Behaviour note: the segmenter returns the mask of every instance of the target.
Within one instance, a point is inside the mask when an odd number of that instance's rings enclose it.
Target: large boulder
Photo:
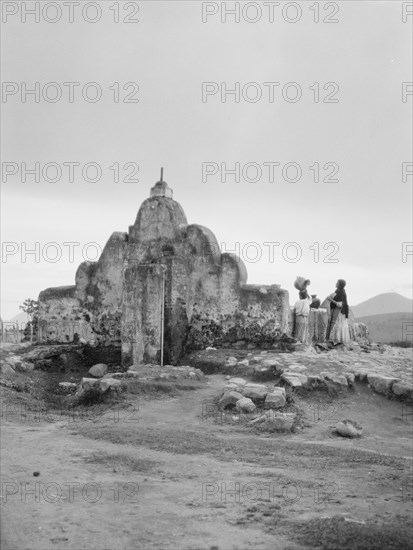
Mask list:
[[[302,373],[287,371],[283,373],[282,378],[287,384],[293,387],[300,387],[308,383],[308,377]]]
[[[345,419],[337,424],[335,429],[338,434],[343,437],[354,438],[361,437],[363,430],[362,426],[357,422],[353,420]]]
[[[413,384],[411,383],[400,381],[402,382],[397,382],[392,385],[392,391],[395,395],[403,397],[410,397],[410,399],[413,395]]]
[[[96,378],[101,378],[106,374],[108,370],[108,366],[107,365],[102,363],[99,363],[94,365],[88,370],[89,374]]]
[[[240,393],[236,391],[228,391],[224,393],[224,394],[221,398],[218,403],[219,407],[221,410],[226,408],[235,406],[237,401],[243,398],[244,396]]]
[[[327,372],[329,371],[325,372],[321,372],[320,374],[323,378],[323,379],[343,387],[348,388],[348,382],[347,377],[343,374],[339,374],[332,372]]]
[[[391,392],[393,384],[400,382],[400,378],[397,378],[372,374],[368,374],[367,379],[372,389],[378,393],[388,396]]]
[[[267,409],[274,409],[284,407],[286,404],[286,398],[285,389],[280,387],[276,387],[269,393],[268,393],[265,399],[264,407]]]
[[[296,415],[292,413],[278,413],[271,410],[270,409],[267,423],[271,423],[271,427],[277,431],[291,431],[293,426]]]
[[[247,397],[251,399],[264,400],[269,391],[267,387],[265,386],[266,385],[247,383],[243,389],[243,393],[245,397]]]

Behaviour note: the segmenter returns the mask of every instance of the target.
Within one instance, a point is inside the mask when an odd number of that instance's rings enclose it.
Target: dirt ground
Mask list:
[[[32,407],[23,407],[22,394],[8,387],[3,390],[2,428],[2,546],[3,550],[128,549],[232,549],[402,549],[411,547],[412,523],[412,417],[405,405],[374,394],[364,385],[358,383],[353,392],[344,392],[333,397],[313,392],[295,398],[303,413],[303,429],[288,434],[260,432],[228,414],[224,418],[217,414],[213,404],[226,380],[222,374],[207,375],[207,382],[188,391],[151,395],[126,395],[121,402],[62,415],[56,412],[39,413]],[[342,418],[353,418],[364,426],[363,438],[341,439],[332,429]]]

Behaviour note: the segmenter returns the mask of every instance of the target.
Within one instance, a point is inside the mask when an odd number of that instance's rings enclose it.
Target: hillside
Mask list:
[[[353,314],[359,321],[361,317],[384,314],[405,313],[412,313],[413,309],[413,300],[405,297],[397,293],[383,293],[352,307]]]
[[[412,313],[401,312],[397,313],[391,313],[360,317],[358,317],[356,321],[365,323],[368,327],[369,331],[369,339],[374,342],[388,343],[403,342],[412,342],[413,338],[413,317]]]
[[[19,328],[24,328],[27,322],[27,314],[23,311],[12,317],[9,321],[10,322],[18,323]]]

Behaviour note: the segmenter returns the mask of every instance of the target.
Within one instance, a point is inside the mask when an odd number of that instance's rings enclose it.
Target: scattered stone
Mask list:
[[[372,388],[374,390],[378,393],[385,395],[390,395],[392,387],[394,383],[400,382],[400,378],[396,378],[385,376],[369,374],[368,373],[367,378],[368,382]]]
[[[6,363],[2,363],[0,367],[2,375],[14,375],[15,373],[14,369],[13,368],[10,364]]]
[[[285,388],[280,388],[276,387],[269,393],[268,393],[265,399],[264,407],[267,409],[272,409],[284,407],[286,404],[286,399]]]
[[[355,384],[355,375],[352,373],[347,372],[343,374],[346,377],[348,385],[349,388],[353,389]]]
[[[221,398],[218,403],[218,405],[220,409],[224,409],[230,406],[235,406],[237,401],[243,398],[244,396],[240,393],[236,391],[228,391],[230,392],[225,392],[223,396]]]
[[[236,358],[231,356],[226,361],[226,366],[233,366],[237,365],[238,362]]]
[[[305,375],[297,372],[293,372],[287,371],[283,373],[282,378],[285,382],[293,387],[300,387],[308,383],[308,377]]]
[[[282,380],[292,387],[300,387],[303,385],[301,381],[298,376],[292,375],[294,374],[288,373],[287,375],[285,372],[282,376]]]
[[[307,367],[304,366],[299,364],[293,364],[289,365],[289,370],[292,370],[296,372],[301,372],[307,370]]]
[[[257,424],[261,423],[266,422],[267,418],[266,414],[264,414],[250,421],[249,424]]]
[[[94,378],[82,378],[81,383],[81,388],[84,390],[89,390],[91,389],[97,384],[98,380]]]
[[[110,389],[114,389],[116,390],[120,388],[121,386],[121,381],[113,378],[108,378],[106,379],[102,379],[98,381],[99,387],[102,392],[106,392]]]
[[[353,373],[347,372],[343,374],[346,378],[349,384],[354,385],[355,381],[355,375]]]
[[[250,424],[261,424],[263,428],[278,431],[291,431],[293,426],[296,415],[292,413],[283,413],[275,412],[271,408],[266,414],[259,417],[251,421]]]
[[[363,430],[362,425],[357,422],[349,419],[345,419],[337,424],[335,429],[338,434],[343,437],[354,438],[361,437]]]
[[[107,365],[102,363],[98,363],[91,367],[88,372],[94,377],[99,378],[103,377],[107,372],[108,371],[108,367]]]
[[[242,378],[230,378],[228,382],[229,383],[235,384],[238,386],[244,386],[248,383]]]
[[[273,358],[268,358],[270,359],[265,359],[261,361],[262,366],[267,367],[272,370],[275,371],[280,372],[284,371],[282,366],[277,360]]]
[[[224,386],[224,392],[232,391],[236,391],[241,393],[241,391],[240,391],[242,387],[241,387],[236,384],[232,383],[229,383]]]
[[[245,359],[240,361],[236,364],[239,366],[249,366],[249,360],[247,359]]]
[[[250,412],[254,412],[256,409],[256,407],[252,400],[246,397],[243,397],[236,402],[236,409],[241,412],[245,412],[249,413]]]
[[[413,397],[413,384],[406,382],[401,381],[403,382],[397,382],[392,385],[392,390],[394,394],[398,396],[409,397]]]
[[[255,384],[249,383],[244,386],[243,392],[244,396],[253,399],[264,399],[268,393],[269,392],[268,388],[264,385],[260,384]]]
[[[268,417],[267,422],[272,424],[272,427],[278,431],[291,431],[295,418],[296,414],[286,413],[278,413],[271,410],[270,409],[269,413],[273,413],[273,415]]]
[[[328,372],[321,372],[320,375],[321,376],[326,380],[338,385],[343,386],[347,388],[348,386],[348,382],[346,376],[334,373]]]

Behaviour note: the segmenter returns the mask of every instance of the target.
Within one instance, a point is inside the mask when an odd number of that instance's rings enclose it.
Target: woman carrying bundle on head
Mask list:
[[[308,318],[310,310],[310,305],[312,301],[307,291],[307,288],[311,281],[302,277],[297,277],[294,285],[297,290],[299,290],[299,298],[294,305],[294,327],[293,336],[302,343],[306,343],[308,340]]]
[[[346,281],[342,279],[339,279],[336,284],[336,291],[329,296],[328,298],[330,305],[330,316],[327,334],[327,340],[331,340],[336,343],[342,343],[346,344],[350,342],[350,338],[348,322],[349,307],[348,305],[346,291],[345,292]]]

